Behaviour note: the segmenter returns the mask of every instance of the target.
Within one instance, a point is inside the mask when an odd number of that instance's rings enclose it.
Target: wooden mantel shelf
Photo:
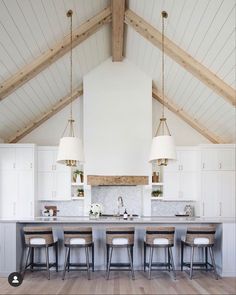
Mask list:
[[[136,185],[148,185],[148,176],[112,176],[92,175],[88,175],[87,178],[87,184],[92,186],[111,185],[117,186],[120,185],[131,185],[129,186]]]

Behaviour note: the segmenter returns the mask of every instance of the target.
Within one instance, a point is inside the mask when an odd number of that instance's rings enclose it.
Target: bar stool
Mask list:
[[[216,232],[215,226],[205,226],[203,227],[190,227],[187,229],[186,236],[181,238],[181,271],[183,271],[183,266],[186,266],[190,268],[190,279],[192,279],[193,274],[194,266],[197,266],[201,268],[202,266],[205,267],[206,271],[210,270],[214,270],[215,278],[218,279],[218,274],[217,274],[215,262],[213,249],[215,238],[215,230]],[[205,262],[198,262],[196,263],[192,260],[194,260],[194,249],[196,248],[200,248],[205,249]],[[184,246],[191,247],[191,257],[190,262],[184,262]],[[208,248],[211,258],[211,260],[212,264],[211,265],[208,261]],[[210,266],[210,269],[207,267]]]
[[[132,279],[135,279],[134,273],[133,262],[133,254],[134,238],[134,234],[135,230],[134,227],[115,227],[113,228],[107,228],[106,231],[106,237],[107,259],[107,265],[106,269],[107,273],[107,281],[109,278],[110,270],[116,270],[118,266],[119,267],[129,267],[129,271],[130,270],[132,275]],[[127,248],[128,255],[129,259],[129,263],[112,263],[112,258],[113,248]],[[115,269],[111,269],[111,267],[116,267]]]
[[[65,227],[64,230],[64,245],[66,248],[65,255],[65,259],[63,273],[62,277],[63,281],[65,278],[66,268],[69,272],[71,266],[72,267],[76,267],[77,268],[72,270],[76,270],[86,266],[87,274],[88,279],[90,280],[90,267],[92,267],[93,272],[94,270],[94,246],[92,234],[92,228],[90,227]],[[70,256],[72,248],[84,248],[85,250],[86,263],[71,263],[70,260]],[[89,251],[90,247],[92,251],[92,261],[90,264],[89,259]]]
[[[163,267],[168,267],[169,272],[171,267],[174,275],[174,279],[176,279],[176,275],[175,268],[172,251],[172,247],[174,246],[174,238],[175,228],[173,227],[147,227],[146,230],[146,236],[144,240],[144,271],[146,271],[146,267],[148,266],[149,270],[149,274],[148,278],[151,279],[151,274],[152,266]],[[168,262],[160,263],[162,262],[152,262],[153,258],[153,250],[156,248],[162,248],[167,249],[168,257]],[[150,249],[149,262],[148,264],[146,260],[146,255],[147,247],[151,248]]]
[[[25,267],[23,272],[23,276],[25,275],[25,271],[29,266],[32,272],[34,268],[35,267],[46,267],[48,276],[48,280],[50,280],[50,268],[52,267],[56,267],[56,272],[58,272],[58,244],[57,240],[54,240],[53,236],[53,232],[51,227],[24,227],[23,229],[24,233],[26,248],[28,248],[28,254],[27,252]],[[45,248],[46,263],[35,263],[34,260],[34,251],[35,249],[39,249],[41,248]],[[50,263],[49,260],[49,248],[52,247],[55,249],[55,257],[56,259],[54,263]],[[28,263],[29,258],[30,258],[30,262]]]

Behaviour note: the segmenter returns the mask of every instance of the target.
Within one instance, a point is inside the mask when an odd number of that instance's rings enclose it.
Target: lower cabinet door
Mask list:
[[[236,216],[235,211],[236,202],[235,201],[236,198],[235,193],[235,172],[233,171],[223,171],[219,173],[220,197],[220,216],[225,217],[234,217]]]
[[[0,172],[0,214],[1,218],[10,218],[15,219],[17,215],[17,172],[13,170],[3,170],[1,171]]]
[[[71,200],[71,178],[70,173],[57,171],[54,175],[54,185],[53,200]]]
[[[179,172],[166,171],[165,170],[163,179],[164,183],[163,192],[163,196],[165,200],[177,200],[179,199],[180,183],[180,176]]]
[[[34,217],[34,182],[33,173],[30,171],[21,171],[18,175],[18,188],[17,209],[17,216],[20,218],[29,218]]]
[[[38,191],[37,196],[38,194],[38,200],[52,200],[53,198],[53,183],[54,179],[53,174],[52,172],[38,172],[38,181],[37,188],[38,186]]]
[[[207,171],[202,173],[202,188],[201,186],[202,192],[202,202],[201,215],[205,217],[218,217],[220,213],[219,206],[219,185],[218,180],[219,180],[217,171]]]

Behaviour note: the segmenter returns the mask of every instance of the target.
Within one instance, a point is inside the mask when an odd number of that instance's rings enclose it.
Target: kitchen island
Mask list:
[[[77,226],[91,226],[93,229],[93,235],[95,250],[95,269],[100,270],[105,269],[106,258],[105,235],[105,228],[112,226],[135,226],[134,265],[135,269],[140,270],[143,268],[143,241],[146,227],[158,225],[165,226],[175,226],[175,245],[173,250],[175,263],[177,270],[180,269],[180,244],[181,236],[184,235],[188,226],[195,226],[216,224],[216,242],[214,248],[217,267],[218,271],[221,276],[236,276],[236,268],[235,264],[236,256],[236,229],[235,220],[231,218],[209,218],[187,217],[134,217],[133,220],[126,220],[116,217],[101,217],[96,219],[83,216],[79,217],[39,217],[34,219],[22,220],[0,220],[0,276],[7,276],[11,272],[21,270],[24,263],[24,245],[23,226],[35,226],[39,225],[50,226],[53,228],[53,233],[59,244],[59,269],[62,269],[64,261],[63,228],[70,225]],[[114,254],[114,261],[126,261],[126,251],[124,254],[122,249],[118,249]],[[164,250],[159,250],[153,258],[164,261],[165,257]],[[200,249],[196,254],[195,261],[199,260],[203,258],[203,253]],[[78,260],[78,253],[75,249],[71,257],[72,261]],[[44,254],[38,253],[37,259],[44,260]],[[81,253],[79,260],[84,259],[84,253]],[[188,252],[185,257],[188,259]],[[53,252],[51,256],[53,260]]]

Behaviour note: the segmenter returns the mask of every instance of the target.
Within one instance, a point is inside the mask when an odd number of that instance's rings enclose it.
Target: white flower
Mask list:
[[[100,204],[94,203],[92,205],[91,203],[90,210],[90,214],[95,215],[100,215],[102,212],[102,206]]]

